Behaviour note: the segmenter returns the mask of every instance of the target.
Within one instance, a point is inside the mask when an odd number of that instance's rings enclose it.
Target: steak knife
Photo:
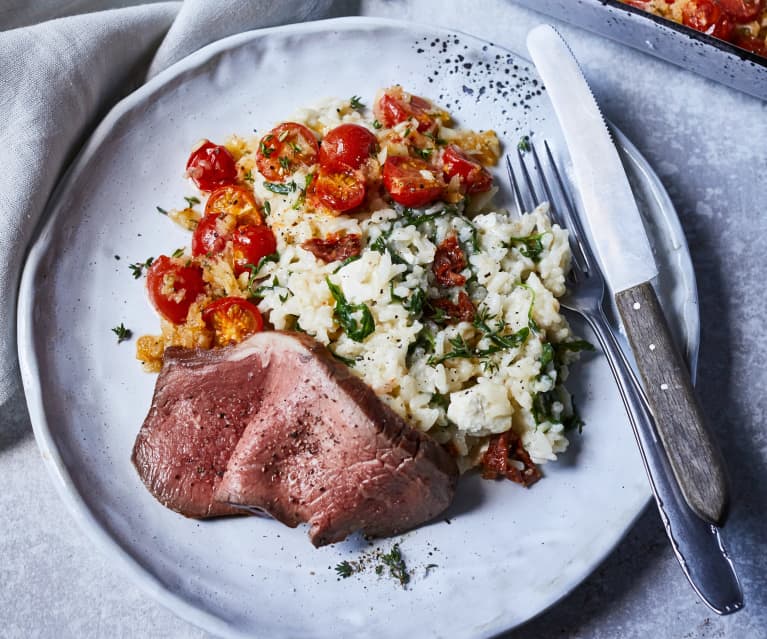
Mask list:
[[[722,526],[727,512],[728,492],[723,460],[704,423],[704,416],[694,393],[688,370],[673,340],[652,284],[658,270],[638,208],[621,161],[603,117],[577,62],[565,43],[553,28],[546,26],[532,31],[528,37],[528,48],[545,85],[561,125],[573,165],[574,175],[582,201],[582,211],[591,230],[592,241],[613,294],[643,382],[643,386],[672,470],[687,503],[703,520]]]
[[[730,560],[725,551],[717,528],[726,520],[728,493],[723,461],[705,425],[701,408],[695,398],[687,366],[675,345],[652,284],[658,270],[642,220],[621,161],[601,113],[578,64],[566,43],[551,26],[543,25],[530,31],[526,44],[552,102],[565,137],[582,206],[582,215],[587,219],[593,243],[611,289],[644,384],[644,395],[634,398],[638,410],[630,417],[660,514],[675,553],[695,590],[711,608],[722,615],[742,608],[742,592]]]

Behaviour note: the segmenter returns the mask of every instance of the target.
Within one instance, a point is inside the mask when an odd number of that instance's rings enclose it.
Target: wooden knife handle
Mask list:
[[[616,293],[615,299],[644,384],[644,389],[672,470],[684,497],[691,509],[703,519],[720,527],[723,523],[728,509],[728,489],[723,460],[705,424],[701,408],[695,397],[689,372],[679,351],[674,343],[652,284],[644,283]]]

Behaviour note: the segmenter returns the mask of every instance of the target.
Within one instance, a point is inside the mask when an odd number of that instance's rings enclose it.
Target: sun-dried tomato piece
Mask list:
[[[456,320],[470,322],[474,320],[476,309],[465,291],[459,291],[457,304],[448,298],[433,299],[429,301],[432,307],[437,308],[443,311],[450,317]]]
[[[432,265],[432,270],[438,284],[445,287],[462,286],[466,281],[466,277],[460,273],[467,265],[467,261],[455,235],[449,235],[436,249],[434,261]]]
[[[490,440],[488,448],[482,460],[482,478],[487,479],[496,479],[500,477],[505,477],[526,487],[530,486],[541,478],[541,472],[532,460],[522,444],[521,439],[514,431],[508,431],[493,436]],[[525,468],[521,470],[509,461],[512,460],[521,462]]]
[[[350,257],[360,255],[362,248],[359,234],[348,234],[341,237],[337,233],[333,233],[324,238],[314,238],[307,240],[301,244],[302,248],[310,252],[317,258],[327,263],[339,260],[344,260]]]

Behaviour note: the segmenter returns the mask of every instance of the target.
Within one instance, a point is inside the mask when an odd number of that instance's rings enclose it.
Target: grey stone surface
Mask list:
[[[507,635],[505,639],[536,639],[552,637],[596,638],[760,639],[767,636],[767,431],[763,423],[767,406],[767,342],[763,337],[764,318],[767,314],[764,279],[767,274],[765,183],[767,176],[767,104],[585,32],[559,25],[582,63],[607,116],[625,132],[658,171],[675,204],[689,242],[699,285],[702,335],[698,390],[725,455],[732,479],[733,509],[724,533],[745,589],[746,609],[723,619],[710,612],[695,596],[676,564],[655,511],[649,507],[622,543],[580,587],[545,613]],[[96,553],[59,500],[35,445],[21,395],[2,408],[0,432],[0,509],[0,638],[93,637],[200,638],[209,636],[169,613],[112,568],[109,558]],[[376,1],[342,4],[345,10],[438,24],[468,32],[520,51],[528,28],[547,19],[503,1],[471,2],[471,11],[459,10],[459,3]]]

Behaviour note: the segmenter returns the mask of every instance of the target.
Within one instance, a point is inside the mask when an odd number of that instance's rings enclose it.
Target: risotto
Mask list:
[[[371,113],[357,96],[349,100],[330,99],[300,111],[264,135],[248,139],[233,137],[220,147],[206,141],[193,151],[186,172],[208,199],[188,198],[189,207],[166,214],[193,232],[190,248],[156,259],[147,272],[149,295],[161,317],[161,335],[140,337],[136,354],[148,370],[159,370],[165,347],[213,348],[236,342],[256,330],[303,331],[322,343],[414,427],[431,435],[454,454],[462,471],[479,466],[486,478],[505,476],[528,486],[540,476],[537,464],[552,460],[568,447],[567,430],[581,425],[564,384],[571,359],[590,344],[574,338],[556,300],[564,293],[570,258],[567,233],[549,221],[545,205],[521,217],[493,207],[492,197],[496,190],[486,166],[496,163],[501,149],[493,131],[475,132],[454,128],[448,113],[426,100],[394,86],[378,93]]]

